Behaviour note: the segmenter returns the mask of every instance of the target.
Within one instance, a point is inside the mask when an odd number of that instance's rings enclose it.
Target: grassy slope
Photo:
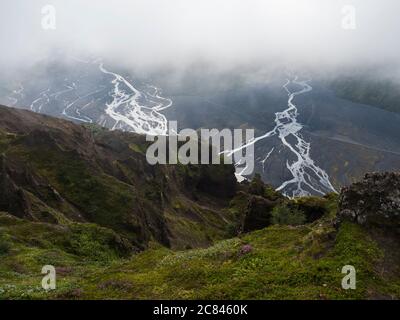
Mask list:
[[[400,297],[400,280],[397,273],[390,275],[379,273],[377,267],[385,253],[372,238],[358,225],[344,223],[337,233],[331,226],[332,217],[326,217],[312,224],[297,227],[283,226],[273,226],[235,238],[218,242],[209,248],[180,251],[173,251],[155,244],[149,249],[139,254],[125,258],[115,248],[114,238],[107,229],[101,228],[102,232],[92,232],[95,226],[75,224],[67,230],[59,230],[58,226],[23,221],[2,214],[2,224],[0,240],[0,297],[16,299],[25,298],[110,299],[114,298],[131,299],[159,298],[166,299],[348,299],[375,297]],[[40,269],[45,264],[54,264],[58,271],[57,290],[46,293],[40,287],[41,280]],[[346,264],[354,265],[357,271],[357,290],[343,290],[341,286],[341,268]],[[244,244],[251,245],[252,251],[245,254],[240,252]]]
[[[156,188],[151,184],[143,190],[119,180],[93,165],[89,165],[74,151],[39,148],[36,139],[33,147],[17,135],[0,131],[0,152],[6,154],[11,163],[18,164],[13,159],[29,163],[33,170],[52,184],[62,196],[79,208],[97,224],[78,223],[69,218],[71,207],[64,202],[53,203],[45,196],[41,197],[52,207],[47,207],[37,199],[35,214],[53,214],[60,224],[50,224],[22,220],[0,212],[0,298],[97,298],[127,298],[131,299],[150,298],[211,298],[300,299],[386,297],[400,297],[399,269],[389,273],[381,272],[384,251],[359,225],[343,224],[337,233],[331,224],[336,208],[332,201],[331,215],[311,224],[297,227],[275,226],[216,243],[209,248],[175,251],[153,244],[151,248],[132,257],[133,247],[121,235],[127,235],[124,228],[117,223],[132,216],[131,211],[137,207],[136,202],[140,200],[147,214],[160,194],[153,194]],[[240,216],[248,202],[236,197],[232,207],[217,214],[218,204],[206,208],[181,195],[178,191],[171,194],[171,205],[166,206],[165,216],[176,237],[196,246],[200,246],[224,236],[222,227],[227,227],[230,220],[224,217]],[[57,290],[46,293],[41,288],[41,268],[47,264],[56,266],[58,275]],[[346,291],[341,289],[341,268],[348,263],[354,265],[358,273],[357,290]],[[136,171],[130,171],[127,164],[124,168],[127,177],[134,179]],[[239,253],[245,244],[251,245],[252,251],[246,254]],[[128,233],[130,240],[135,240],[136,232]],[[194,180],[198,178],[196,171],[190,171]],[[133,155],[126,158],[133,161],[139,159]],[[136,226],[136,220],[130,221],[129,226]],[[34,189],[27,189],[33,198]],[[131,144],[131,150],[140,150]]]

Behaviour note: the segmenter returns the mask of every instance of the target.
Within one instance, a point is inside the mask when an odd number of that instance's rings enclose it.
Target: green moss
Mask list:
[[[8,254],[11,248],[11,245],[9,241],[0,233],[0,256],[3,255]]]
[[[119,257],[128,255],[132,249],[128,242],[122,239],[111,230],[99,227],[93,224],[75,224],[70,225],[71,235],[69,239],[69,250],[76,255],[85,257],[92,260],[99,261],[107,261],[115,259]]]
[[[106,174],[94,164],[84,163],[75,151],[54,150],[57,146],[44,146],[33,149],[15,142],[7,148],[7,153],[29,162],[39,175],[45,177],[64,198],[95,224],[70,223],[68,207],[51,207],[51,197],[45,203],[35,197],[33,192],[26,192],[34,209],[34,216],[56,224],[30,222],[0,212],[0,298],[19,299],[63,298],[68,299],[101,298],[154,299],[354,299],[367,298],[377,294],[399,298],[400,278],[397,273],[388,278],[376,270],[385,254],[367,231],[356,224],[344,223],[336,231],[332,224],[337,206],[336,196],[330,195],[324,199],[312,197],[283,202],[292,210],[308,210],[312,214],[319,210],[323,217],[310,224],[295,226],[278,225],[223,241],[212,243],[226,236],[228,221],[240,221],[247,206],[249,196],[239,192],[231,202],[228,209],[215,211],[183,197],[171,195],[171,207],[166,207],[164,212],[170,233],[177,237],[174,248],[185,249],[179,244],[186,243],[193,247],[208,246],[208,248],[174,251],[152,244],[150,248],[136,255],[130,243],[141,235],[141,224],[134,218],[144,213],[149,220],[153,213],[147,199],[161,199],[162,185],[155,183],[150,189],[136,190],[132,186]],[[185,183],[193,183],[195,188],[211,182],[217,185],[231,168],[197,168],[192,171],[188,166],[177,170],[188,170]],[[46,292],[41,289],[41,268],[48,263],[58,269],[57,291]],[[345,290],[341,288],[342,268],[346,265],[353,265],[357,272],[357,290]],[[131,212],[140,207],[147,212]],[[257,187],[254,192],[263,191]]]
[[[20,147],[13,150],[14,155],[16,153],[21,157],[27,159],[40,175],[46,177],[62,196],[77,207],[88,219],[102,226],[106,226],[119,231],[135,239],[136,235],[137,224],[132,217],[134,216],[130,210],[135,207],[135,202],[138,201],[137,194],[132,186],[122,182],[111,176],[102,173],[81,160],[77,154],[73,151],[66,151],[62,152],[49,148],[36,148],[32,150]],[[128,224],[130,227],[125,228]]]
[[[134,143],[130,143],[129,146],[130,149],[135,152],[143,154],[146,154],[146,150],[145,146],[136,144]]]
[[[228,236],[231,237],[237,236],[241,228],[243,219],[244,219],[245,213],[247,209],[249,201],[249,198],[247,194],[243,192],[238,192],[232,200],[230,201],[228,209],[227,209],[231,217],[232,217],[226,225],[226,231]]]
[[[372,292],[399,297],[399,278],[386,280],[375,269],[377,261],[382,260],[382,252],[379,247],[362,227],[346,222],[332,238],[323,236],[333,232],[326,220],[315,224],[296,227],[284,226],[273,226],[235,238],[218,242],[209,248],[180,251],[172,251],[152,243],[149,249],[130,258],[108,260],[108,256],[102,257],[107,264],[99,263],[97,259],[83,260],[79,259],[76,254],[88,255],[90,250],[108,250],[107,246],[101,248],[96,244],[90,244],[97,238],[91,230],[72,230],[73,237],[79,243],[85,243],[72,255],[58,249],[51,249],[44,243],[41,248],[29,247],[21,242],[8,253],[0,262],[0,290],[5,298],[20,298],[22,294],[30,298],[101,299],[105,298],[152,299],[328,299],[353,299],[368,298]],[[69,272],[60,276],[57,291],[46,293],[39,289],[41,279],[38,273],[42,264],[50,262],[61,268],[69,268]],[[354,265],[357,273],[357,290],[341,289],[342,267],[349,264]],[[324,250],[316,256],[309,249],[317,242]],[[244,245],[250,246],[251,250],[246,253],[241,252]],[[11,282],[14,287],[7,287]]]
[[[278,205],[273,209],[272,214],[272,219],[271,219],[273,224],[290,225],[300,225],[305,223],[306,219],[306,217],[302,211],[295,209],[290,209],[287,205],[283,204],[285,205]]]

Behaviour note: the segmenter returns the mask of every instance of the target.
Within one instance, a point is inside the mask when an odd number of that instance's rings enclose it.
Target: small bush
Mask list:
[[[98,226],[94,224],[82,224],[77,223],[69,225],[72,232],[69,241],[69,248],[72,253],[91,260],[99,261],[109,261],[120,257],[129,255],[132,252],[133,248],[129,242],[119,236],[112,230]]]
[[[11,246],[9,242],[5,239],[2,237],[0,237],[0,255],[3,255],[8,254],[11,248]]]
[[[226,229],[226,233],[227,237],[236,237],[240,232],[240,224],[238,223],[232,222],[234,223],[228,223],[225,229]]]
[[[305,223],[306,219],[306,217],[303,212],[297,209],[291,209],[286,205],[278,205],[273,209],[272,214],[272,220],[271,220],[273,224],[288,225],[300,225]]]

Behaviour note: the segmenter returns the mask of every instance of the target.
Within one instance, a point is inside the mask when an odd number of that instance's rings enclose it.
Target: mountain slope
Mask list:
[[[370,299],[398,299],[400,295],[400,281],[397,258],[390,261],[390,252],[396,249],[395,245],[380,242],[364,228],[351,222],[344,222],[337,231],[333,226],[335,207],[332,207],[332,214],[314,223],[301,226],[273,226],[219,242],[208,248],[179,251],[174,251],[154,243],[142,253],[126,258],[118,258],[118,254],[104,244],[105,235],[101,234],[97,239],[82,236],[77,230],[62,231],[44,224],[34,224],[0,213],[0,220],[7,235],[12,235],[13,239],[8,241],[10,246],[8,254],[2,256],[0,264],[0,293],[4,298],[63,299]],[[43,291],[40,286],[41,278],[39,271],[44,263],[55,264],[58,276],[57,289],[50,292]],[[344,275],[340,272],[345,265],[354,265],[357,272],[357,290],[345,290],[340,286]],[[71,239],[65,244],[61,245],[63,237]],[[45,240],[49,236],[58,242]],[[38,242],[32,246],[33,239]],[[82,243],[77,247],[76,242]]]
[[[70,122],[41,115],[26,111],[0,107],[0,209],[21,218],[64,225],[69,222],[91,222],[111,229],[130,241],[139,249],[144,248],[149,240],[154,240],[165,245],[178,247],[206,245],[214,238],[219,238],[224,235],[226,222],[230,219],[218,210],[225,206],[236,187],[232,166],[224,165],[216,167],[210,166],[192,167],[188,168],[181,166],[150,166],[145,159],[146,142],[143,136],[115,131],[111,132],[95,126],[87,127],[77,125]],[[206,180],[209,188],[202,188]],[[208,190],[219,191],[212,194]],[[212,175],[215,179],[207,179]]]
[[[142,136],[118,131],[110,131],[94,126],[86,127],[26,111],[0,107],[0,299],[112,299],[141,299],[148,298],[171,299],[193,298],[204,299],[358,299],[374,298],[395,299],[400,298],[400,271],[399,236],[400,174],[367,175],[363,181],[342,190],[339,200],[335,193],[322,197],[304,197],[290,200],[263,183],[258,174],[249,182],[236,184],[233,165],[195,166],[149,166],[145,158],[146,143]],[[46,291],[41,288],[41,267],[52,264],[57,270],[57,290]],[[342,269],[346,265],[354,266],[357,273],[357,290],[345,290],[341,287]]]

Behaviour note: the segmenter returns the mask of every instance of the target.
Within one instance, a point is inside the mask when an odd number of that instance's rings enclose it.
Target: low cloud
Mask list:
[[[396,0],[333,0],[329,1],[313,0],[101,0],[94,1],[66,0],[1,0],[0,39],[2,46],[0,65],[11,69],[18,66],[28,66],[42,59],[49,59],[59,52],[69,55],[100,57],[133,68],[186,67],[198,61],[203,61],[222,69],[246,65],[265,66],[278,63],[290,66],[303,65],[317,68],[367,65],[376,64],[398,64],[400,54],[400,43],[396,39],[400,24],[398,17],[400,3]],[[42,29],[42,8],[46,5],[52,5],[56,10],[56,30],[46,30]],[[343,29],[343,22],[349,12],[343,9],[347,5],[355,8],[355,29]]]

